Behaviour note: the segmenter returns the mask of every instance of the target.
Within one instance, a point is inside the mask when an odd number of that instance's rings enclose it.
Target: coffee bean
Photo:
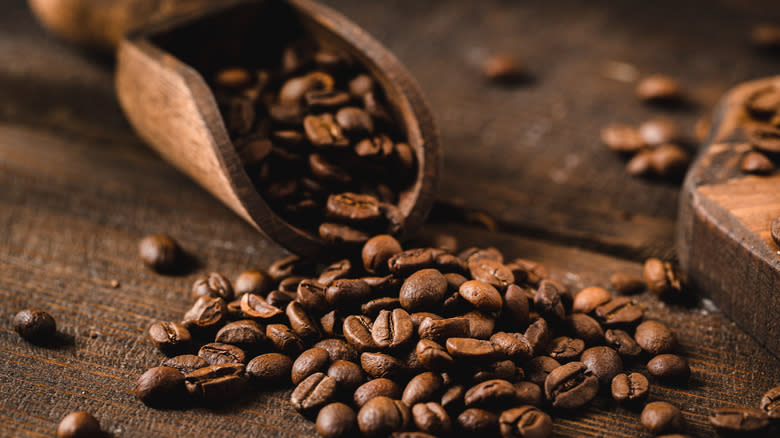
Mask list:
[[[276,261],[268,269],[268,273],[274,281],[278,281],[295,274],[305,274],[311,264],[297,256],[293,255]]]
[[[488,339],[494,331],[495,327],[495,320],[491,317],[481,312],[475,310],[466,313],[462,315],[462,318],[467,320],[469,329],[468,330],[468,337],[479,339]]]
[[[297,297],[296,293],[285,292],[278,290],[274,290],[269,293],[266,297],[266,302],[270,305],[279,309],[285,308],[290,302],[294,301]],[[241,317],[244,317],[243,313],[241,313]],[[239,301],[239,310],[240,308],[240,299]],[[230,304],[227,306],[230,308]]]
[[[350,97],[346,92],[335,90],[316,90],[312,91],[308,91],[304,96],[305,103],[308,108],[312,110],[334,110],[348,103],[349,103]]]
[[[502,307],[502,297],[496,288],[489,284],[478,280],[470,280],[461,284],[458,291],[461,297],[473,305],[477,309],[484,312],[499,312]]]
[[[367,241],[362,250],[362,259],[363,265],[366,271],[371,274],[380,274],[387,273],[389,269],[388,264],[388,260],[395,255],[401,253],[402,249],[400,243],[393,237],[389,235],[379,235],[373,237]]]
[[[498,430],[499,424],[499,416],[487,410],[476,408],[470,408],[465,410],[457,417],[456,422],[460,430],[466,433],[475,434],[483,434],[489,436],[493,435]]]
[[[680,292],[681,288],[681,284],[675,269],[670,263],[654,258],[650,258],[645,261],[644,268],[644,278],[648,288],[652,292],[661,297]]]
[[[647,145],[655,146],[667,143],[673,143],[681,140],[681,132],[677,123],[670,119],[666,118],[652,118],[640,124],[639,129],[640,136]]]
[[[233,345],[215,342],[202,346],[198,352],[198,356],[202,357],[211,365],[215,365],[229,363],[246,363],[247,359],[244,351],[241,349]]]
[[[388,378],[393,378],[398,377],[406,371],[406,367],[404,363],[395,357],[382,353],[365,352],[361,354],[360,359],[361,366],[367,374],[375,378],[381,377]]]
[[[260,295],[268,294],[273,287],[272,281],[268,274],[259,270],[245,270],[236,279],[234,285],[234,291],[237,296],[249,293]]]
[[[760,402],[760,409],[766,413],[768,417],[774,420],[780,419],[780,386],[768,390],[770,391],[765,393]]]
[[[675,177],[683,174],[690,163],[691,159],[690,155],[686,150],[675,144],[670,143],[659,146],[653,150],[650,159],[650,165],[656,175],[663,177]]]
[[[528,324],[530,308],[526,295],[522,288],[514,284],[508,286],[504,296],[504,312],[507,320],[520,329],[524,328]]]
[[[508,403],[512,403],[516,401],[517,394],[514,385],[505,380],[494,379],[482,382],[470,388],[464,395],[464,402],[466,407],[499,406]]]
[[[249,293],[242,296],[240,307],[242,312],[246,317],[265,321],[270,320],[282,314],[282,310],[269,304],[266,299],[258,295]]]
[[[589,373],[598,378],[600,384],[608,384],[612,381],[613,377],[624,370],[622,360],[616,351],[609,347],[604,346],[590,347],[582,353],[580,361],[585,364]]]
[[[645,376],[639,373],[621,373],[614,376],[611,382],[611,393],[614,400],[621,402],[635,402],[644,400],[649,395],[649,382]]]
[[[396,278],[391,275],[389,275],[382,277],[362,277],[361,279],[367,283],[371,287],[373,295],[378,296],[397,296],[402,283],[400,279]]]
[[[343,107],[337,112],[335,117],[336,121],[345,134],[352,137],[370,135],[374,130],[374,125],[370,115],[360,108],[354,107]]]
[[[632,294],[640,292],[645,289],[645,284],[642,279],[622,272],[618,272],[613,274],[612,274],[609,280],[613,288],[620,294]]]
[[[378,378],[366,382],[356,389],[353,395],[353,400],[356,406],[360,408],[361,407],[374,398],[381,396],[387,397],[393,399],[400,399],[402,392],[402,388],[392,381],[386,378]]]
[[[329,310],[329,306],[325,294],[327,288],[328,287],[313,280],[302,280],[299,284],[297,290],[297,296],[296,300],[308,311],[314,314],[322,314]]]
[[[516,391],[516,396],[517,400],[520,404],[537,406],[538,407],[542,406],[544,399],[544,395],[542,390],[539,385],[528,381],[522,381],[514,383]]]
[[[208,297],[219,297],[227,301],[231,301],[234,296],[234,291],[229,280],[220,274],[215,272],[213,272],[205,276],[198,279],[193,283],[192,290],[192,296],[196,299],[203,296]]]
[[[588,345],[596,345],[604,343],[604,331],[600,324],[596,320],[585,314],[579,313],[575,313],[570,315],[567,321],[569,329],[571,330],[575,337],[580,338]]]
[[[388,261],[388,267],[391,273],[396,276],[405,277],[422,270],[428,269],[434,267],[436,258],[445,252],[438,249],[432,248],[418,248],[404,251],[403,251],[392,256]]]
[[[381,297],[383,298],[378,298],[368,301],[361,305],[361,313],[367,317],[372,318],[376,318],[379,313],[384,310],[391,311],[400,307],[400,299],[393,297]],[[412,327],[416,332],[416,327],[414,327],[414,323],[412,323]],[[411,322],[411,315],[410,320]]]
[[[638,345],[644,350],[651,354],[656,355],[663,353],[668,353],[673,351],[677,345],[677,339],[673,332],[665,325],[657,321],[645,321],[636,328],[635,335],[635,339]]]
[[[549,280],[542,280],[538,288],[534,300],[534,307],[543,316],[561,319],[565,316],[565,310],[561,298],[563,291],[563,286],[556,282]]]
[[[769,419],[764,411],[752,408],[720,408],[713,411],[709,418],[710,423],[721,435],[728,436],[744,436],[767,429],[769,425]]]
[[[661,354],[651,359],[647,364],[647,369],[652,376],[669,380],[687,380],[690,375],[690,368],[686,359],[680,356],[672,354]]]
[[[482,66],[482,72],[485,78],[492,82],[503,84],[513,84],[527,80],[525,69],[517,58],[512,55],[504,54],[497,54],[489,57]]]
[[[316,90],[323,91],[328,91],[333,89],[334,83],[334,78],[325,73],[316,71],[308,74],[290,79],[283,84],[279,92],[279,101],[283,103],[292,104],[300,102],[307,92]]]
[[[322,269],[318,278],[317,277],[317,282],[324,285],[328,285],[335,280],[347,277],[348,275],[352,273],[352,265],[349,259],[344,259],[333,263]]]
[[[572,308],[572,312],[590,313],[598,307],[610,301],[612,297],[608,291],[599,287],[588,287],[579,292],[575,297]]]
[[[619,123],[615,123],[605,126],[601,131],[601,141],[610,149],[616,152],[625,153],[631,153],[636,152],[646,146],[645,142],[638,129],[633,126]]]
[[[324,348],[328,353],[332,362],[339,360],[344,360],[352,362],[357,362],[359,356],[358,352],[354,347],[343,340],[339,339],[325,339],[315,344],[314,347]]]
[[[654,155],[654,151],[649,149],[642,149],[628,161],[625,168],[627,173],[632,176],[649,176],[655,173],[653,166]]]
[[[532,286],[537,286],[544,279],[548,278],[549,276],[548,272],[545,266],[535,261],[517,258],[513,260],[510,264],[512,267],[513,272],[523,271],[524,282]]]
[[[332,377],[337,381],[339,389],[348,394],[352,394],[355,390],[357,388],[365,382],[365,377],[363,371],[360,366],[352,362],[341,360],[335,360],[327,370],[328,376]]]
[[[298,354],[304,350],[304,342],[298,335],[287,326],[283,324],[269,324],[266,328],[266,336],[278,351],[284,354],[293,356]]]
[[[332,308],[342,309],[355,307],[366,301],[371,294],[371,288],[367,283],[359,279],[337,279],[332,282],[330,286],[326,289],[325,296],[328,303]]]
[[[190,309],[185,314],[183,318],[183,324],[187,327],[202,330],[211,330],[222,325],[227,316],[227,307],[225,301],[221,298],[200,297]]]
[[[428,372],[424,372],[412,378],[407,385],[402,394],[402,401],[408,406],[413,406],[419,403],[423,403],[434,399],[435,395],[442,389],[443,385],[442,377],[438,373]]]
[[[447,291],[447,280],[438,270],[432,269],[423,269],[414,273],[406,279],[401,287],[399,294],[400,303],[405,310],[412,312],[421,311],[435,308],[443,301]]]
[[[367,437],[379,437],[386,436],[393,432],[405,429],[409,422],[410,418],[409,408],[399,400],[394,400],[384,396],[379,396],[370,400],[360,408],[357,418],[358,426],[363,435]]]
[[[515,361],[522,360],[527,360],[531,358],[533,347],[523,334],[519,333],[496,332],[490,338],[490,342],[496,346],[503,354],[505,356]]]
[[[564,336],[556,337],[549,343],[547,354],[551,357],[562,363],[577,360],[585,349],[585,342],[581,339],[577,339]]]
[[[514,283],[515,280],[512,271],[500,262],[487,258],[479,258],[468,262],[468,266],[472,279],[485,282],[493,286],[500,291],[505,291],[509,285]]]
[[[612,327],[617,326],[631,325],[636,323],[642,319],[644,315],[643,309],[629,298],[625,297],[619,297],[611,300],[595,309],[596,316],[601,320],[604,325]]]
[[[537,437],[542,438],[549,437],[552,433],[552,421],[549,415],[533,406],[521,406],[503,411],[499,418],[500,429],[502,437],[507,438],[514,438]]]
[[[238,363],[223,363],[225,364],[212,365],[193,371],[185,375],[185,385],[188,393],[193,396],[206,402],[217,402],[232,399],[242,392],[245,388],[248,377],[245,372],[245,365]]]
[[[435,402],[429,402],[425,403],[420,403],[413,405],[412,411],[412,415],[414,422],[418,429],[431,434],[445,435],[449,433],[452,427],[449,415],[441,405]]]
[[[208,362],[204,359],[202,357],[190,354],[171,357],[165,360],[161,365],[163,367],[170,367],[179,370],[182,374],[186,374],[195,370],[208,366]]]
[[[669,432],[674,432],[682,430],[684,426],[684,420],[681,411],[675,406],[669,403],[661,401],[657,401],[646,404],[641,414],[641,424],[654,434],[659,434]]]
[[[463,385],[453,385],[446,389],[442,395],[440,403],[444,409],[451,413],[459,412],[463,409],[464,403],[463,399],[465,392]]]
[[[278,383],[289,381],[293,364],[292,359],[284,354],[276,353],[265,353],[254,358],[246,365],[246,372],[253,380],[262,384],[280,384]]]
[[[174,354],[188,350],[191,346],[192,337],[189,331],[181,325],[173,322],[158,322],[151,325],[148,332],[150,337],[157,348],[165,354]]]
[[[98,438],[104,436],[97,419],[92,415],[87,412],[81,411],[76,411],[70,413],[61,420],[57,429],[57,438]]]
[[[292,275],[294,276],[287,277],[280,281],[278,285],[278,290],[284,292],[289,293],[293,293],[297,292],[297,289],[301,281],[305,280],[307,277]]]
[[[630,334],[620,329],[610,329],[605,332],[605,338],[607,345],[615,350],[623,357],[635,357],[642,353],[642,349]]]
[[[360,97],[367,93],[373,91],[375,84],[374,79],[370,76],[366,74],[361,74],[356,76],[356,77],[349,81],[348,87],[350,94],[354,97]]]
[[[502,360],[478,367],[476,371],[472,376],[472,380],[475,382],[481,382],[489,380],[500,379],[511,381],[515,379],[518,369],[514,362],[508,359],[506,360]]]
[[[43,344],[51,341],[56,333],[56,322],[52,316],[43,310],[33,309],[25,309],[17,313],[14,317],[13,322],[14,330],[27,341],[38,344]]]
[[[656,74],[642,79],[638,84],[636,90],[637,97],[641,100],[650,103],[674,103],[680,101],[683,97],[683,92],[679,83],[674,79],[666,75]]]
[[[292,301],[287,305],[286,312],[291,328],[300,338],[306,341],[311,341],[319,339],[321,335],[320,331],[317,325],[307,313],[306,311],[300,303],[296,301]]]
[[[184,376],[180,370],[165,366],[150,368],[145,373],[140,376],[135,387],[135,394],[144,404],[155,407],[166,407],[173,406],[176,402],[180,402],[185,393]]]
[[[533,350],[534,355],[542,354],[547,348],[552,338],[552,333],[546,321],[542,318],[535,318],[525,331],[524,335],[531,345]]]
[[[455,359],[462,359],[472,361],[477,361],[482,362],[493,361],[500,358],[504,355],[499,348],[489,341],[469,338],[457,338],[453,337],[446,340],[446,347],[449,354]]]
[[[583,406],[589,402],[596,396],[599,386],[599,381],[596,376],[590,374],[586,365],[581,362],[571,362],[554,369],[547,377],[544,384],[546,398],[551,401],[554,407],[566,409],[575,409]]]
[[[325,372],[330,364],[330,360],[327,350],[316,347],[303,351],[294,362],[291,371],[291,380],[295,386],[309,376],[317,372]]]
[[[343,224],[324,222],[318,228],[318,233],[321,238],[332,245],[343,246],[347,245],[350,246],[362,245],[370,238],[369,234],[355,228]]]
[[[540,386],[544,386],[547,376],[555,369],[561,366],[559,362],[548,356],[536,356],[529,361],[525,370],[528,380]]]
[[[320,436],[324,438],[337,438],[350,436],[356,428],[357,417],[353,409],[343,403],[336,402],[328,404],[321,409],[316,420],[316,429]]]
[[[265,334],[265,327],[252,320],[241,320],[233,322],[227,324],[217,332],[215,341],[221,343],[235,345],[242,348],[249,349],[255,349],[267,341]]]
[[[343,326],[344,339],[361,351],[376,349],[378,347],[375,342],[373,337],[371,323],[370,319],[362,315],[350,315],[344,319]]]
[[[327,210],[330,217],[350,223],[370,222],[378,220],[381,216],[378,200],[372,196],[353,193],[343,193],[339,194],[330,195],[327,202]]]
[[[425,368],[436,371],[444,370],[452,366],[454,362],[453,359],[443,346],[429,339],[421,339],[416,346],[416,353],[419,361]]]
[[[168,272],[177,267],[180,252],[180,248],[177,242],[169,236],[162,234],[156,234],[144,237],[139,243],[138,249],[140,258],[144,265],[158,272]]]
[[[391,311],[387,310],[380,311],[371,328],[371,333],[374,343],[381,348],[396,348],[407,343],[412,339],[413,333],[413,325],[409,315],[404,309],[395,309]]]
[[[762,175],[772,173],[775,169],[774,163],[765,155],[759,152],[751,151],[744,155],[740,163],[740,168],[743,172],[748,173]]]
[[[337,393],[337,384],[335,379],[326,375],[322,372],[318,372],[309,376],[298,384],[291,394],[290,400],[294,408],[299,412],[305,415],[316,413],[319,409],[333,401]]]

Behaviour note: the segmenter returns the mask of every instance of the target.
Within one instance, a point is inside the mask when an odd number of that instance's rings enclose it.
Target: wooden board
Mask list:
[[[61,416],[80,408],[95,413],[109,433],[120,437],[177,436],[187,433],[212,436],[313,436],[313,426],[294,413],[287,402],[288,391],[254,394],[221,410],[154,411],[140,404],[131,393],[136,377],[161,359],[144,335],[150,321],[179,317],[187,306],[189,285],[196,274],[215,269],[232,276],[248,266],[264,266],[283,254],[221,204],[146,148],[126,124],[114,98],[110,64],[85,56],[43,34],[20,0],[9,0],[0,19],[0,244],[0,436],[51,436]],[[637,104],[631,96],[632,85],[602,78],[601,60],[624,59],[648,69],[673,70],[691,82],[714,87],[713,97],[750,73],[766,75],[778,62],[754,55],[739,41],[728,39],[717,51],[706,44],[725,22],[735,23],[724,32],[731,36],[743,35],[753,20],[771,18],[736,3],[706,7],[693,3],[672,18],[666,1],[639,11],[566,1],[556,5],[522,5],[509,2],[385,2],[331,1],[396,51],[420,80],[431,101],[444,138],[446,171],[440,198],[450,205],[468,201],[498,218],[512,234],[491,234],[454,223],[434,226],[458,234],[462,244],[495,244],[510,254],[546,261],[556,277],[573,287],[602,283],[615,270],[639,272],[639,264],[571,246],[586,245],[636,257],[648,253],[671,254],[677,186],[627,179],[620,161],[597,145],[597,128],[619,115],[637,121],[654,112]],[[652,397],[669,400],[683,407],[694,437],[716,436],[706,423],[707,410],[718,405],[755,405],[765,390],[780,382],[780,362],[719,314],[703,308],[669,307],[647,295],[639,296],[651,314],[675,328],[693,365],[693,380],[685,388],[655,386]],[[605,401],[579,416],[556,419],[556,435],[565,437],[600,436],[650,437],[638,425],[637,414]],[[528,58],[539,81],[532,87],[506,91],[482,86],[470,54],[494,48],[515,49]],[[187,250],[198,254],[195,270],[182,277],[163,277],[145,270],[136,259],[136,242],[142,235],[160,231],[170,232]],[[10,317],[27,305],[49,308],[70,341],[60,348],[44,349],[22,342],[11,329]],[[564,162],[574,152],[566,178],[552,185],[548,164]],[[606,28],[604,41],[591,45],[583,37]],[[667,28],[650,19],[664,15],[673,21]],[[697,56],[679,62],[682,51],[696,49]],[[527,238],[521,234],[551,237],[553,242]],[[552,119],[562,106],[568,118]],[[570,86],[581,76],[583,87]],[[695,5],[701,17],[692,21]],[[680,114],[692,122],[695,114]]]

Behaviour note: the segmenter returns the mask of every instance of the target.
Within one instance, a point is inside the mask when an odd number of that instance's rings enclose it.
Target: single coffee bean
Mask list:
[[[174,354],[188,350],[190,348],[192,339],[189,331],[181,325],[173,322],[158,322],[151,325],[148,332],[150,337],[157,348],[165,354]]]
[[[642,307],[635,303],[628,297],[619,297],[611,300],[595,309],[595,315],[601,320],[603,324],[609,327],[635,324],[643,318],[644,314]]]
[[[348,193],[334,194],[329,196],[326,207],[329,216],[340,221],[351,223],[372,222],[378,220],[382,216],[379,206],[379,201],[373,196],[346,192]]]
[[[556,282],[551,280],[541,281],[534,298],[534,307],[541,315],[558,319],[562,319],[565,315],[565,309],[561,299],[563,293],[563,286]]]
[[[184,376],[180,370],[165,366],[151,368],[140,376],[135,387],[135,394],[145,405],[156,407],[166,407],[173,406],[176,402],[180,402],[185,393]]]
[[[548,375],[555,369],[561,366],[559,362],[548,356],[536,356],[529,361],[525,369],[525,373],[529,381],[543,387]]]
[[[664,262],[656,258],[648,258],[644,264],[644,278],[649,290],[659,296],[663,297],[681,291],[681,286],[680,281],[675,269],[670,263]]]
[[[248,377],[245,372],[245,365],[238,363],[224,363],[226,364],[212,365],[191,372],[185,375],[185,385],[188,393],[193,396],[206,402],[217,402],[232,399],[242,392],[245,388]]]
[[[655,74],[642,79],[638,84],[636,90],[636,94],[639,99],[645,102],[652,103],[676,103],[683,99],[683,93],[682,88],[676,80],[668,76],[659,74]]]
[[[588,372],[597,378],[601,384],[609,384],[615,376],[623,370],[623,365],[622,360],[616,351],[609,347],[604,346],[590,347],[582,353],[580,361],[587,367]]]
[[[336,113],[335,117],[336,121],[341,128],[347,135],[352,137],[370,135],[374,130],[374,124],[369,114],[357,107],[343,107]]]
[[[504,314],[508,317],[506,318],[519,329],[523,329],[528,325],[530,308],[528,300],[525,293],[522,288],[514,284],[508,286],[504,296]]]
[[[449,354],[455,359],[459,359],[483,362],[495,361],[503,356],[502,352],[499,348],[489,341],[470,338],[449,338],[446,342],[446,347]]]
[[[14,316],[13,323],[14,329],[21,337],[30,342],[40,344],[50,342],[56,333],[56,322],[52,316],[43,310],[33,309],[26,309],[19,312]]]
[[[359,279],[337,279],[332,282],[330,286],[326,289],[325,296],[328,303],[332,308],[342,309],[345,308],[354,308],[367,300],[371,294],[371,288],[367,283]]]
[[[495,83],[508,85],[522,82],[528,78],[522,64],[517,58],[512,55],[506,54],[496,54],[489,57],[482,66],[482,72],[484,77],[490,81]]]
[[[302,305],[296,301],[292,301],[287,305],[285,313],[288,318],[291,327],[296,334],[306,341],[312,341],[320,339],[322,335],[316,323],[308,314]]]
[[[515,387],[509,382],[505,380],[495,379],[481,382],[467,390],[464,396],[464,402],[466,407],[499,406],[508,403],[512,403],[516,401],[517,392]]]
[[[472,279],[485,282],[493,286],[500,291],[505,291],[509,285],[514,283],[515,279],[512,271],[500,262],[487,258],[477,258],[479,259],[469,261],[468,266]]]
[[[461,385],[452,385],[442,395],[440,403],[444,409],[451,413],[463,411],[464,403],[463,399],[465,392],[465,388]]]
[[[490,338],[490,342],[494,344],[503,354],[505,356],[512,360],[518,361],[531,359],[533,347],[522,333],[516,333],[496,332]]]
[[[207,330],[212,330],[222,325],[227,316],[227,309],[226,302],[221,298],[200,297],[190,309],[185,314],[183,318],[183,324],[190,329]]]
[[[435,248],[417,248],[397,253],[388,260],[388,268],[392,274],[401,277],[406,277],[416,272],[421,270],[433,268],[437,257],[445,252]]]
[[[356,76],[356,77],[349,81],[348,87],[350,94],[354,97],[360,97],[367,93],[372,92],[375,86],[375,82],[373,78],[369,75],[365,74],[361,74]]]
[[[162,234],[157,234],[144,237],[139,243],[138,249],[140,258],[144,265],[158,272],[168,272],[177,267],[177,264],[180,252],[180,248],[177,242],[169,236]]]
[[[234,293],[238,296],[248,293],[251,293],[261,295],[267,294],[273,287],[273,282],[268,274],[260,270],[245,270],[236,279],[234,285]]]
[[[534,355],[538,355],[543,354],[552,338],[552,332],[544,318],[535,318],[525,331],[524,335],[532,347]]]
[[[325,222],[318,227],[318,233],[321,238],[332,245],[345,246],[355,246],[364,244],[370,237],[369,234],[356,228],[341,224]]]
[[[743,172],[748,173],[762,175],[772,173],[775,169],[774,163],[765,155],[759,152],[751,151],[744,155],[740,163],[740,168]]]
[[[321,314],[330,310],[325,294],[327,288],[328,287],[313,280],[302,280],[299,284],[297,290],[297,296],[296,300],[308,311],[314,314]]]
[[[356,428],[356,423],[357,419],[355,411],[344,403],[337,402],[326,405],[322,408],[319,413],[316,420],[316,429],[320,436],[324,438],[337,438],[350,436]]]
[[[290,302],[295,301],[297,297],[296,293],[285,292],[278,290],[273,290],[265,297],[267,304],[268,304],[279,309],[285,308]],[[245,317],[243,311],[241,317]],[[239,309],[240,307],[240,300],[239,302]]]
[[[416,346],[416,352],[419,362],[426,368],[435,371],[445,370],[453,365],[454,361],[452,357],[443,346],[429,339],[421,339]]]
[[[525,274],[522,276],[525,278],[524,282],[532,286],[537,286],[544,279],[548,278],[549,274],[545,266],[537,262],[530,260],[517,258],[513,260],[511,264],[513,268],[513,272],[519,272],[521,269]]]
[[[760,402],[760,409],[766,413],[768,417],[774,420],[780,419],[780,386],[768,390],[770,391],[765,393]]]
[[[240,307],[243,313],[246,317],[265,321],[270,320],[282,314],[282,310],[269,304],[266,299],[258,295],[249,293],[242,296]]]
[[[636,328],[635,335],[635,339],[638,345],[644,350],[651,354],[656,355],[663,353],[668,353],[673,351],[677,345],[677,339],[673,332],[664,324],[657,321],[645,321]]]
[[[554,407],[566,409],[574,409],[582,407],[592,400],[598,392],[599,385],[599,381],[596,376],[590,374],[586,365],[581,362],[571,362],[554,369],[547,377],[544,385],[546,398],[551,401]]]
[[[202,346],[198,352],[198,356],[202,357],[211,365],[215,365],[229,363],[246,363],[247,359],[244,351],[237,346],[215,342]]]
[[[291,394],[290,400],[294,408],[299,412],[305,415],[309,415],[318,411],[324,406],[330,403],[335,399],[337,392],[337,384],[335,379],[319,372],[311,375],[298,384]]]
[[[605,338],[607,345],[615,350],[623,357],[635,357],[641,354],[642,349],[630,334],[620,329],[610,329],[605,332]]]
[[[611,393],[614,400],[621,402],[636,402],[646,399],[649,393],[649,383],[646,377],[639,373],[621,373],[616,375],[611,382]]]
[[[292,104],[299,103],[307,92],[314,91],[329,91],[333,89],[334,83],[334,78],[323,72],[316,71],[308,74],[290,79],[283,84],[279,92],[279,101],[284,104]]]
[[[608,291],[600,287],[594,287],[596,286],[586,288],[581,291],[575,296],[572,309],[573,312],[590,313],[598,307],[610,301],[612,297]]]
[[[361,351],[376,349],[378,347],[374,340],[372,332],[371,322],[367,317],[360,315],[350,315],[344,319],[343,326],[344,339]]]
[[[661,401],[657,401],[646,404],[641,414],[641,422],[643,426],[653,433],[658,435],[663,433],[681,431],[684,426],[684,419],[680,410],[675,406],[669,403]]]
[[[70,413],[61,420],[57,429],[57,438],[98,438],[103,436],[98,420],[92,415],[87,412],[81,411],[76,411]]]
[[[334,362],[338,360],[344,360],[352,362],[358,362],[359,354],[355,347],[340,339],[325,339],[315,344],[314,347],[322,348],[328,351],[331,361]]]
[[[466,263],[455,255],[447,253],[445,253],[437,256],[435,260],[435,266],[439,271],[447,273],[464,273],[468,272],[468,269]]]
[[[604,331],[600,324],[593,318],[583,313],[575,313],[570,315],[567,321],[569,329],[571,330],[574,336],[583,340],[588,345],[596,345],[604,343]]]
[[[481,382],[489,380],[500,379],[511,381],[515,379],[518,369],[514,362],[508,359],[506,360],[497,361],[486,365],[478,367],[476,372],[473,374],[472,379],[475,382]]]
[[[269,324],[266,328],[266,336],[278,351],[284,354],[293,356],[298,354],[304,350],[304,342],[298,335],[287,326],[283,324]]]
[[[336,121],[332,114],[326,113],[319,115],[308,115],[304,118],[303,123],[304,131],[309,142],[314,146],[320,148],[344,148],[349,146],[349,141],[341,128]]]
[[[655,146],[667,143],[673,143],[681,140],[681,131],[678,124],[673,120],[666,118],[653,118],[641,123],[639,127],[639,132],[644,142],[648,145]]]
[[[384,310],[388,310],[389,311],[400,307],[400,299],[393,297],[383,297],[370,300],[361,305],[361,313],[370,318],[376,318],[379,313]],[[413,330],[416,331],[416,328],[412,322]]]
[[[186,374],[195,370],[209,366],[209,363],[204,359],[202,357],[190,354],[171,357],[165,360],[161,365],[163,367],[170,367],[179,370],[182,374]]]
[[[284,354],[276,353],[265,353],[254,358],[247,364],[246,369],[247,374],[255,381],[262,384],[277,384],[289,381],[293,364],[292,359]]]
[[[544,395],[540,386],[534,383],[527,381],[513,383],[516,389],[516,397],[518,402],[525,405],[531,405],[541,407],[544,401]]]
[[[647,369],[650,374],[661,379],[674,380],[686,380],[689,378],[691,370],[686,359],[680,356],[672,354],[661,354],[651,359],[647,364]]]
[[[401,287],[399,294],[400,302],[403,308],[410,312],[414,312],[432,309],[436,308],[444,300],[447,290],[447,280],[438,270],[432,269],[423,269],[416,272],[407,278]]]
[[[278,285],[278,290],[283,292],[294,293],[297,291],[298,286],[306,277],[294,275],[293,276],[287,277],[280,281]]]
[[[330,359],[327,351],[318,347],[314,347],[302,352],[294,362],[291,371],[291,379],[293,384],[297,385],[307,377],[317,372],[325,372],[330,364]]]
[[[616,152],[623,153],[631,153],[636,152],[647,145],[638,129],[633,126],[620,123],[614,123],[608,125],[601,129],[600,137],[602,142],[610,149]]]
[[[709,418],[710,424],[722,435],[744,436],[753,433],[767,429],[769,425],[769,419],[764,411],[753,408],[720,408],[713,411]]]
[[[196,299],[203,296],[210,297],[219,297],[227,301],[231,301],[234,297],[234,290],[229,280],[219,273],[213,272],[205,276],[198,279],[193,283],[192,290],[192,296]]]
[[[393,381],[386,378],[378,378],[366,382],[357,388],[353,395],[353,400],[356,406],[359,408],[363,406],[369,401],[374,398],[381,396],[387,397],[393,399],[400,399],[402,392],[402,388]]]
[[[394,400],[384,396],[379,396],[370,400],[360,408],[357,418],[358,426],[363,435],[370,438],[387,436],[391,433],[405,429],[409,423],[410,417],[409,408],[399,400]]]
[[[475,408],[470,408],[465,410],[457,417],[456,422],[459,429],[465,433],[492,436],[498,431],[499,425],[499,417],[494,413],[483,409]]]
[[[264,344],[267,340],[265,334],[265,327],[255,321],[249,320],[239,320],[227,324],[217,332],[215,341],[221,343],[235,345],[241,348],[252,349],[256,348]]]
[[[360,355],[361,366],[366,373],[372,377],[376,378],[380,377],[389,378],[393,378],[398,377],[406,371],[405,363],[394,357],[383,353],[365,352]]]
[[[417,428],[428,433],[440,435],[445,435],[449,433],[452,427],[451,420],[448,413],[439,403],[433,402],[421,403],[413,405],[412,412],[412,417]]]
[[[609,281],[613,288],[620,294],[632,294],[640,292],[645,289],[645,283],[641,278],[620,272],[612,274]]]
[[[488,339],[493,334],[495,327],[495,320],[491,317],[479,311],[475,310],[466,313],[462,315],[462,318],[467,320],[469,329],[468,332],[468,337],[479,339]]]
[[[581,339],[572,338],[565,336],[561,336],[551,340],[550,345],[549,343],[547,354],[554,359],[562,363],[573,361],[578,359],[585,349],[585,342]]]
[[[552,421],[549,415],[535,407],[526,405],[510,409],[502,412],[499,418],[500,431],[503,438],[520,438],[533,437],[544,438],[549,437],[552,433]]]
[[[424,372],[412,378],[407,385],[403,392],[401,400],[408,406],[413,406],[418,403],[423,403],[432,400],[443,387],[443,381],[440,374],[431,372]]]
[[[317,280],[318,283],[325,285],[329,285],[335,280],[345,278],[352,273],[352,266],[349,259],[344,259],[333,263],[322,270]]]
[[[278,281],[295,274],[304,275],[309,270],[310,264],[309,262],[302,259],[301,257],[293,255],[276,261],[268,268],[268,273],[274,281]]]
[[[401,279],[393,277],[391,274],[383,277],[362,277],[361,279],[371,286],[373,296],[390,296],[397,297],[401,284],[402,284]]]
[[[502,307],[502,299],[501,295],[496,288],[489,284],[478,280],[470,280],[461,284],[458,291],[461,297],[473,305],[478,310],[485,312],[499,312]]]
[[[328,376],[332,377],[337,381],[339,389],[348,394],[352,394],[357,388],[365,382],[365,377],[362,368],[357,364],[343,360],[336,360],[331,364],[327,370]]]
[[[413,325],[409,315],[404,309],[395,309],[391,311],[387,310],[380,311],[371,328],[371,333],[374,343],[381,348],[396,348],[409,342],[413,336]]]

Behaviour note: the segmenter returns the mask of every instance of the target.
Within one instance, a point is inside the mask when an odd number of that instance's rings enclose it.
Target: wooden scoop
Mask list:
[[[415,182],[407,192],[402,194],[398,206],[405,218],[404,230],[407,234],[421,226],[432,205],[440,169],[440,145],[430,111],[414,79],[391,53],[359,27],[335,11],[308,0],[227,1],[191,0],[30,0],[31,6],[44,25],[57,34],[91,47],[111,48],[118,39],[116,78],[117,93],[124,112],[139,135],[164,158],[196,181],[254,227],[293,252],[304,255],[317,255],[331,249],[322,239],[293,226],[274,213],[257,191],[245,170],[231,141],[213,95],[202,75],[212,74],[209,65],[226,65],[240,53],[267,56],[274,54],[298,32],[308,35],[321,47],[351,57],[373,75],[383,90],[390,108],[416,154],[418,168]],[[148,17],[156,17],[157,23],[144,23]],[[211,57],[206,64],[205,53]]]
[[[740,84],[726,95],[719,106],[706,146],[687,174],[680,203],[677,239],[677,247],[682,269],[695,287],[707,295],[744,330],[749,333],[776,355],[780,356],[780,248],[771,235],[771,223],[780,213],[780,172],[772,171],[765,175],[751,175],[740,170],[744,155],[753,150],[760,151],[780,165],[780,135],[773,142],[771,132],[780,133],[780,102],[764,95],[762,105],[750,104],[758,96],[774,88],[780,91],[780,76]]]

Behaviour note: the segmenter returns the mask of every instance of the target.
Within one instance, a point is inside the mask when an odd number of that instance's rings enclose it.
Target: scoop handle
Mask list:
[[[77,45],[90,49],[106,52],[114,52],[121,38],[128,32],[146,23],[163,19],[170,16],[195,10],[207,5],[213,4],[214,0],[28,0],[29,5],[42,26],[55,35]]]

